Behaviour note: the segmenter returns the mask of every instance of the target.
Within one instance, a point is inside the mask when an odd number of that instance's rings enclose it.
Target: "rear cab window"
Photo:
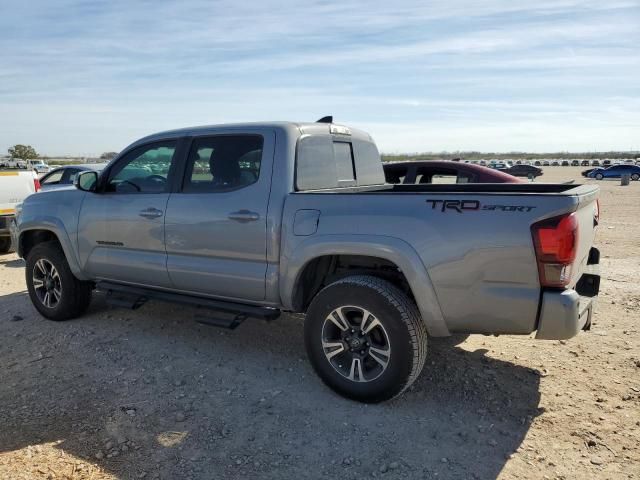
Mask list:
[[[343,142],[337,142],[333,142],[334,159],[336,166],[338,185],[340,186],[346,183],[351,184],[354,182],[356,177],[351,143]]]
[[[296,156],[295,185],[297,191],[313,190],[360,186],[382,185],[386,182],[379,153],[375,145],[368,135],[358,132],[352,134],[312,134],[302,135],[298,141]]]

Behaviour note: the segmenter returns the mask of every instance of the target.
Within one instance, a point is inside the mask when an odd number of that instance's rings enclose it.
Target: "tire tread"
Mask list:
[[[386,280],[370,275],[351,275],[332,283],[324,288],[335,287],[340,285],[349,286],[358,286],[368,288],[384,298],[388,302],[398,311],[400,320],[404,323],[409,333],[411,343],[413,363],[410,373],[406,378],[404,384],[390,399],[397,397],[409,388],[418,377],[424,366],[427,354],[427,330],[416,305],[403,291]]]
[[[60,321],[69,320],[81,316],[87,309],[90,303],[92,294],[92,287],[90,282],[85,282],[77,279],[71,271],[64,253],[62,249],[57,241],[49,241],[36,245],[29,253],[27,260],[27,266],[25,272],[29,293],[32,298],[32,302],[36,308],[45,318],[55,321]],[[30,278],[33,265],[32,258],[36,257],[41,258],[47,258],[54,261],[62,277],[67,280],[63,287],[69,297],[63,299],[65,302],[60,308],[54,311],[50,311],[40,304],[38,300],[33,298],[34,293]]]

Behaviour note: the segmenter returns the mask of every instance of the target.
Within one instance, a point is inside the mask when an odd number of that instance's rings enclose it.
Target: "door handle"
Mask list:
[[[148,208],[139,212],[139,216],[150,219],[161,217],[163,215],[163,211],[160,210],[155,208]]]
[[[233,212],[228,215],[228,219],[244,223],[253,221],[257,221],[260,217],[258,213],[247,210],[238,210],[240,211]]]

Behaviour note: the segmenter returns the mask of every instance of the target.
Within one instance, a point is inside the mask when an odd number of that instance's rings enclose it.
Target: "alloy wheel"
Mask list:
[[[37,297],[44,306],[52,309],[56,307],[62,298],[62,291],[61,278],[53,263],[46,259],[42,258],[35,263],[32,274],[33,287]]]
[[[379,377],[386,369],[389,363],[391,351],[391,347],[388,334],[379,319],[366,309],[356,306],[343,306],[335,309],[324,320],[322,331],[322,346],[326,358],[335,370],[346,379],[356,382],[369,382]]]

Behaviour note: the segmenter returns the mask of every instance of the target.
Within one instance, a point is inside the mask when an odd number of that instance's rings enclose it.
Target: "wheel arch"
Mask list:
[[[56,241],[60,246],[66,258],[72,273],[80,280],[88,280],[81,270],[76,256],[74,253],[73,245],[67,233],[56,219],[50,219],[46,221],[38,224],[20,225],[17,244],[17,253],[22,258],[26,258],[33,247],[38,244],[49,241]]]
[[[397,285],[405,281],[408,292],[416,303],[430,336],[446,336],[450,335],[442,314],[438,300],[429,275],[420,258],[412,247],[401,239],[383,236],[343,235],[323,235],[310,237],[290,252],[284,252],[281,268],[285,273],[280,283],[280,294],[282,303],[285,309],[301,312],[305,311],[311,298],[329,281],[333,281],[348,275],[369,274],[390,280]],[[354,267],[351,271],[335,267],[343,259],[355,260]],[[372,269],[372,264],[380,268]]]

